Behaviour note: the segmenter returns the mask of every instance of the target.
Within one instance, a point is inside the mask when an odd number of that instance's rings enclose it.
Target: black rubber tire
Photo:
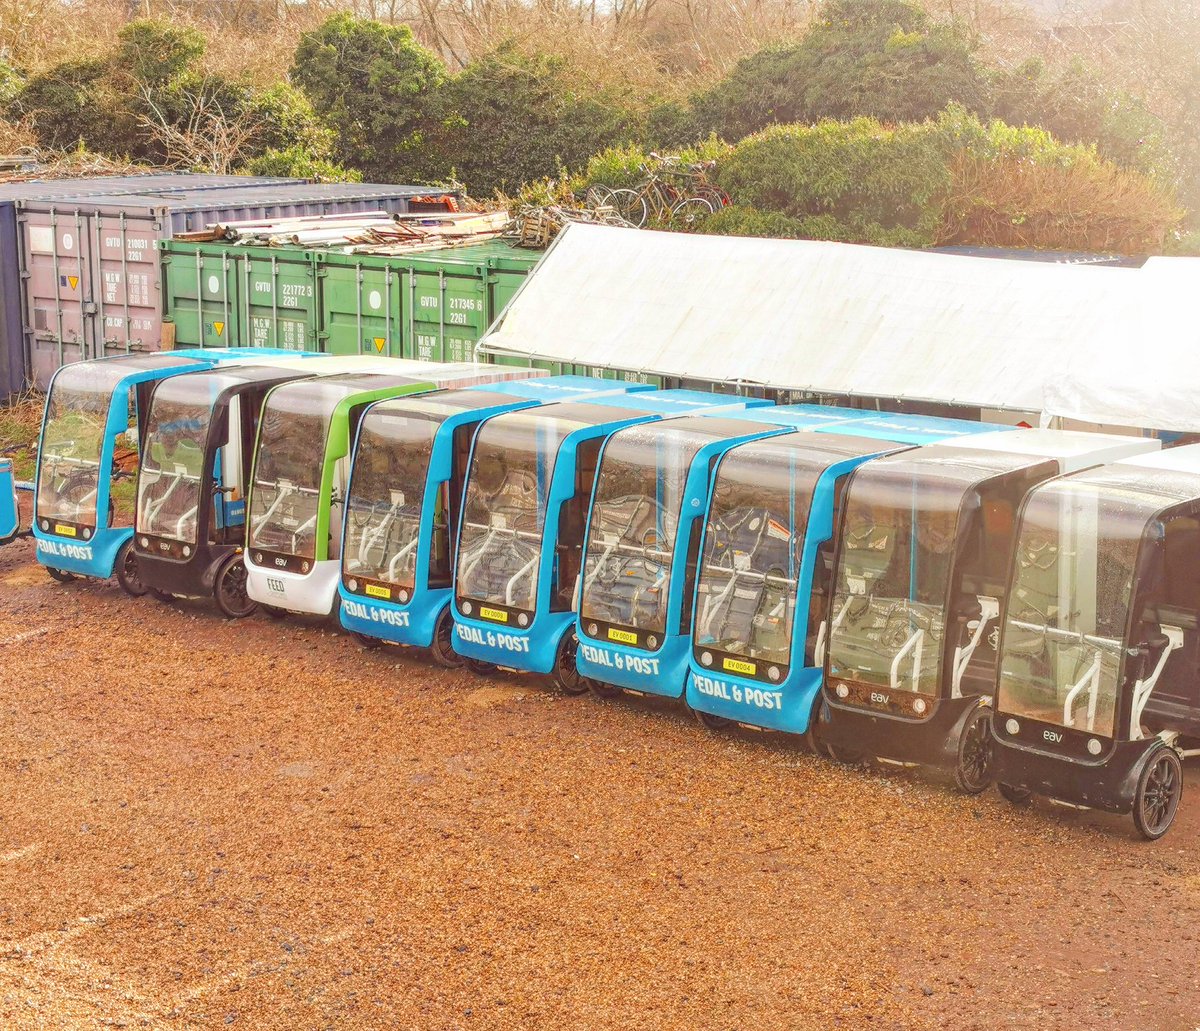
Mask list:
[[[1033,792],[1026,788],[1008,784],[1001,782],[997,782],[997,789],[1002,796],[1012,804],[1020,806],[1028,804],[1031,800],[1033,796]]]
[[[991,728],[991,708],[981,705],[973,710],[965,722],[960,736],[957,760],[954,771],[954,779],[957,786],[964,793],[972,795],[983,793],[991,782],[991,764],[993,752],[993,744]]]
[[[1139,778],[1134,800],[1133,818],[1136,829],[1146,840],[1157,840],[1166,834],[1173,822],[1182,794],[1182,765],[1178,755],[1172,748],[1164,745],[1153,752],[1147,759]]]
[[[59,583],[65,584],[73,581],[77,578],[74,573],[52,567],[46,567],[47,574],[54,580]]]
[[[822,749],[827,757],[844,766],[863,766],[869,761],[866,753],[860,750],[832,744],[828,742],[822,742]]]
[[[115,569],[116,577],[121,588],[129,595],[133,597],[141,597],[147,593],[147,589],[141,580],[137,567],[137,558],[133,546],[133,541],[131,537],[121,547],[116,555]]]
[[[464,660],[453,648],[454,629],[453,618],[448,605],[440,613],[435,624],[433,638],[429,651],[434,663],[440,667],[450,669],[461,668],[464,664]]]
[[[241,555],[233,555],[219,569],[214,579],[213,595],[218,608],[227,618],[234,619],[246,618],[254,613],[258,606],[249,596],[246,589],[247,571]]]
[[[498,668],[495,664],[481,660],[470,658],[464,658],[464,666],[470,671],[478,676],[488,677],[495,673]]]
[[[349,636],[354,640],[365,650],[371,651],[380,649],[386,643],[378,638],[372,637],[357,631],[349,630]]]
[[[556,652],[552,676],[553,682],[560,692],[569,696],[579,696],[588,693],[588,686],[585,678],[579,673],[576,662],[578,642],[574,629],[572,628],[566,631],[560,641]]]
[[[701,711],[697,709],[692,709],[693,714],[699,723],[706,729],[713,732],[721,732],[726,730],[734,724],[734,721],[728,718]]]
[[[624,692],[621,687],[590,678],[584,678],[587,690],[591,693],[594,698],[602,700],[610,700],[620,697]]]
[[[822,705],[822,692],[818,691],[810,714],[807,729],[801,737],[801,742],[810,753],[819,756],[824,755],[820,739],[819,722],[819,716]]]
[[[274,606],[263,603],[259,603],[259,609],[269,617],[274,620],[280,620],[286,618],[288,614],[287,610]]]

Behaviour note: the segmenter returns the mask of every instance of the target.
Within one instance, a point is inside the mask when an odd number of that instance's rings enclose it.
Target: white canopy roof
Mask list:
[[[998,408],[1119,425],[1200,431],[1200,322],[1193,311],[1200,288],[1200,262],[1158,258],[1140,269],[1014,261],[820,242],[720,237],[575,225],[564,230],[481,345],[487,350],[683,377],[759,384],[830,394],[908,399]]]

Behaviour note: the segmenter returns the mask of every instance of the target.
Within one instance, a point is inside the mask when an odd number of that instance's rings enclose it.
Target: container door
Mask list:
[[[86,217],[74,211],[46,210],[24,211],[20,214],[25,308],[25,333],[35,385],[44,390],[53,372],[61,365],[93,357],[88,344],[92,308],[89,296],[89,246]]]
[[[356,256],[347,256],[323,263],[319,281],[321,300],[321,350],[340,355],[368,354],[395,357],[412,357],[402,347],[400,272],[378,259],[366,259]]]
[[[175,347],[223,347],[239,345],[240,328],[237,324],[238,302],[238,274],[242,261],[221,250],[206,252],[199,248],[185,250],[172,248],[166,257],[164,276],[168,313],[174,321]]]
[[[474,346],[487,324],[486,283],[482,269],[464,265],[449,268],[416,263],[408,272],[409,330],[413,344],[412,358],[453,362],[471,361]]]
[[[249,327],[248,339],[234,338],[233,343],[243,346],[276,347],[300,351],[315,348],[317,329],[317,305],[314,264],[304,252],[286,253],[282,256],[248,252],[242,259],[242,296],[244,308],[244,324]]]
[[[91,296],[96,310],[92,343],[94,356],[161,350],[162,345],[159,305],[159,260],[158,241],[161,235],[158,224],[145,217],[129,217],[125,212],[92,214],[88,219],[92,238]]]

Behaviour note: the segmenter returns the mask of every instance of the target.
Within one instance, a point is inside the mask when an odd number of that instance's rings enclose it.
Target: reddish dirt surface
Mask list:
[[[419,653],[361,652],[351,639],[303,622],[224,621],[206,604],[126,598],[113,583],[52,584],[23,540],[0,550],[0,1027],[9,1028],[168,1027],[494,1029],[1056,1028],[1195,1029],[1200,1020],[1200,775],[1190,769],[1184,809],[1172,833],[1156,845],[1135,840],[1130,821],[1051,808],[1014,809],[993,793],[970,800],[916,773],[839,769],[766,736],[713,737],[670,706],[557,698],[537,681],[434,670]]]

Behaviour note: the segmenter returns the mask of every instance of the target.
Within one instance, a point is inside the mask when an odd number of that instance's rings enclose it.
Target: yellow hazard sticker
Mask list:
[[[385,599],[390,599],[392,594],[391,589],[387,587],[370,584],[365,585],[365,593],[369,596]]]
[[[637,634],[632,632],[610,628],[608,631],[608,638],[613,641],[629,644],[637,644]]]
[[[77,535],[77,531],[75,527],[62,524],[55,524],[54,529],[55,534],[63,536],[76,537]]]
[[[221,336],[225,327],[225,322],[214,322],[213,324],[215,332],[217,336]]]
[[[376,348],[379,353],[383,352],[386,345],[386,338],[375,337],[373,341]]]
[[[485,606],[481,606],[479,611],[482,618],[506,623],[509,617],[507,612]]]
[[[727,657],[723,659],[723,667],[726,671],[748,675],[755,675],[757,667],[756,663],[742,660],[734,659]]]
[[[71,289],[73,290],[77,288],[79,281],[79,276],[68,276],[67,278]]]

